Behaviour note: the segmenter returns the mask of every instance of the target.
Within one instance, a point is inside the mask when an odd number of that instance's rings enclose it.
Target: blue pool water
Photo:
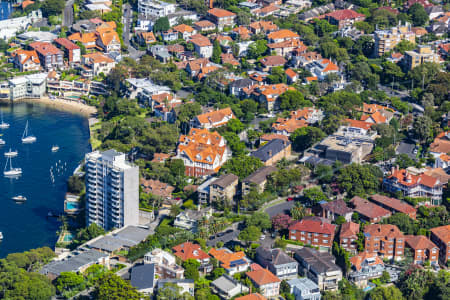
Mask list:
[[[63,242],[64,240],[64,242],[68,242],[72,241],[73,237],[73,234],[69,233],[66,233],[64,236]]]
[[[79,205],[78,206],[78,202],[66,202],[66,208],[69,209],[78,209]]]
[[[61,224],[54,218],[46,218],[49,211],[62,213],[64,209],[64,200],[67,189],[66,184],[68,178],[83,159],[85,153],[90,152],[88,120],[80,115],[58,110],[45,106],[36,104],[18,103],[11,105],[0,103],[0,109],[3,113],[5,122],[10,124],[10,129],[0,130],[1,137],[7,144],[0,147],[0,170],[3,171],[6,161],[3,153],[11,149],[18,151],[18,156],[12,160],[12,167],[21,167],[23,173],[19,179],[7,179],[0,171],[0,230],[3,234],[4,238],[0,245],[0,258],[12,252],[20,252],[39,247],[46,246],[53,247],[57,239],[56,232]],[[22,144],[21,139],[27,119],[32,133],[38,140],[32,144]],[[11,198],[17,195],[27,196],[27,201],[22,204],[16,204]],[[60,147],[60,151],[54,153],[50,150],[55,143]],[[54,183],[50,173],[51,168],[53,173]]]

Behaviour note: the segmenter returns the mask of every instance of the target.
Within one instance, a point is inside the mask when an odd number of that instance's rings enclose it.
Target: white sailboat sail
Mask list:
[[[22,169],[20,168],[13,168],[12,165],[12,158],[10,157],[8,157],[5,165],[4,172],[4,176],[9,177],[13,177],[18,176],[22,174]],[[9,169],[7,168],[8,166],[8,159],[9,161]]]
[[[26,124],[26,125],[22,138],[22,143],[34,143],[36,141],[36,137],[33,135],[28,135],[28,120]]]
[[[5,123],[3,119],[3,113],[4,112],[0,111],[1,120],[0,125],[0,129],[6,129],[10,127],[10,124],[9,123]]]

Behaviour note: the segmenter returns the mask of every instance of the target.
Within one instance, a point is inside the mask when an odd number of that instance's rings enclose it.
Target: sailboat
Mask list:
[[[14,202],[22,203],[26,201],[27,199],[27,198],[21,195],[16,196],[12,197],[12,200],[16,201]]]
[[[35,136],[33,135],[28,135],[28,120],[26,124],[26,125],[22,138],[22,143],[33,143],[37,140]]]
[[[3,113],[1,110],[0,114],[1,118],[0,129],[6,129],[10,127],[10,124],[9,123],[5,123],[3,119]]]
[[[53,145],[51,149],[52,152],[56,152],[60,150],[58,149],[60,149],[58,145]]]
[[[20,168],[13,168],[12,165],[12,158],[10,157],[8,157],[5,165],[4,172],[4,176],[7,177],[14,177],[18,176],[22,174],[22,169]],[[8,159],[9,161],[9,169],[7,169],[8,163]]]
[[[13,151],[12,152],[11,147],[9,151],[4,153],[5,157],[16,157],[18,155],[18,151],[17,150]]]
[[[0,137],[0,145],[4,145],[7,143],[2,139]]]

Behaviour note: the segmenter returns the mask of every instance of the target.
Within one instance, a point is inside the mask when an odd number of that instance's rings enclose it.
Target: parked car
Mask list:
[[[288,196],[287,201],[293,201],[295,199],[293,197],[289,197]]]
[[[260,240],[265,240],[265,235],[264,234],[260,236]]]

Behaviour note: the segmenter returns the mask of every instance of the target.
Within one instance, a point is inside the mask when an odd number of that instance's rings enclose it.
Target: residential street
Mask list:
[[[73,9],[74,0],[70,0],[66,2],[63,14],[63,26],[69,27],[73,24],[74,20]]]

